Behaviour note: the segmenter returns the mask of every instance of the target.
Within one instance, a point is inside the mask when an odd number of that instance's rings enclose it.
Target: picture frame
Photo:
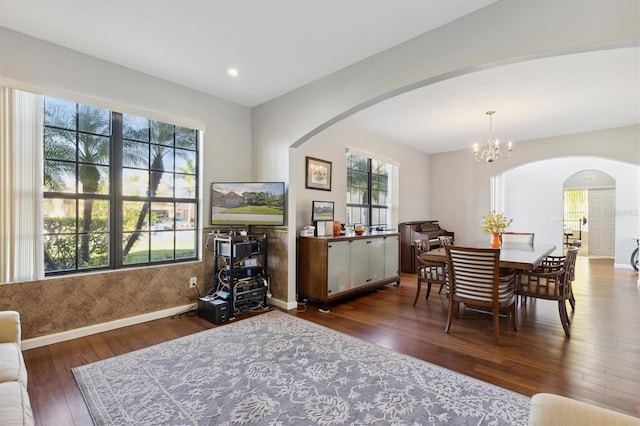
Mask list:
[[[315,199],[312,203],[312,222],[323,221],[334,221],[334,202],[330,201],[315,201]]]
[[[306,172],[305,187],[308,189],[313,189],[331,191],[332,163],[324,160],[306,156]]]

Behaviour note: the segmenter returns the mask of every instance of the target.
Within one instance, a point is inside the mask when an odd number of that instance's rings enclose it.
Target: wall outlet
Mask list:
[[[189,282],[189,288],[196,288],[197,284],[197,277],[190,277]]]

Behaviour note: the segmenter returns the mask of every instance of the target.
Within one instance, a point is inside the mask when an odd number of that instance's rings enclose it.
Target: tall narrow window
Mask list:
[[[123,135],[122,203],[121,209],[123,241],[121,258],[124,264],[144,263],[188,258],[194,258],[197,253],[197,201],[196,196],[197,132],[193,130],[125,114],[122,121]]]
[[[391,188],[392,165],[375,159],[365,157],[352,153],[347,153],[347,223],[351,225],[359,223],[369,226],[387,226],[391,224],[391,210],[392,202],[390,194]]]
[[[44,237],[45,271],[50,274],[83,270],[168,262],[196,258],[198,251],[197,193],[198,135],[196,130],[72,102],[47,97],[44,101]]]
[[[110,266],[109,248],[110,234],[110,208],[112,201],[110,182],[111,138],[111,113],[107,110],[51,98],[44,98],[44,247],[45,272],[78,270]]]

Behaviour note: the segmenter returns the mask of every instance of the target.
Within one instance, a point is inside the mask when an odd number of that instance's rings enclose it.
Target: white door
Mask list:
[[[613,189],[590,189],[588,197],[588,218],[589,222],[588,227],[589,233],[588,242],[588,251],[590,256],[595,256],[614,257],[614,242],[615,238],[614,231],[615,206]]]

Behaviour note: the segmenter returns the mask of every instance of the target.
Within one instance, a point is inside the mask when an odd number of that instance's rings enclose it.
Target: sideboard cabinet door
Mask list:
[[[351,288],[351,273],[350,269],[351,261],[351,241],[333,241],[328,243],[327,282],[327,296],[334,295]]]
[[[368,282],[373,282],[381,280],[385,278],[385,257],[386,259],[385,244],[386,238],[378,238],[369,240],[368,248],[369,266],[369,273]]]
[[[356,288],[365,285],[369,282],[369,263],[368,250],[370,240],[367,239],[351,240],[350,277],[351,284],[350,288]]]
[[[399,275],[399,260],[400,256],[399,247],[399,236],[389,236],[384,239],[384,278],[394,277]]]

